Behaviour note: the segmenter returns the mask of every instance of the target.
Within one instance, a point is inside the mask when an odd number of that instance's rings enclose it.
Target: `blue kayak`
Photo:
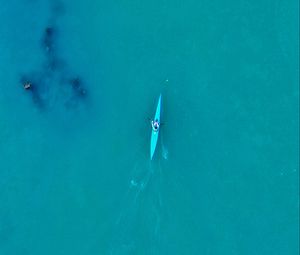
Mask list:
[[[152,127],[151,139],[150,150],[150,159],[152,160],[157,144],[159,132],[159,128],[156,130],[152,129],[154,128]],[[161,99],[162,95],[160,93],[160,95],[157,106],[155,114],[154,121],[158,121],[158,123],[160,123],[161,107]]]

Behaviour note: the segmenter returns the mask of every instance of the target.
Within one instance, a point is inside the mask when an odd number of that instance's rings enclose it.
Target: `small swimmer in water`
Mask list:
[[[22,77],[21,80],[22,85],[24,89],[24,90],[29,91],[26,93],[29,93],[32,97],[33,102],[41,108],[41,109],[44,108],[44,103],[38,90],[36,86],[34,85],[36,84],[25,77]]]
[[[33,87],[32,86],[31,82],[28,81],[24,83],[23,86],[25,90],[29,90]]]
[[[53,51],[54,41],[54,35],[55,33],[54,28],[50,27],[47,27],[45,30],[43,39],[43,43],[45,48],[48,53]]]
[[[86,95],[87,93],[86,89],[84,89],[82,85],[82,82],[79,77],[72,79],[70,82],[74,91],[75,91],[78,96],[82,96],[82,97]]]

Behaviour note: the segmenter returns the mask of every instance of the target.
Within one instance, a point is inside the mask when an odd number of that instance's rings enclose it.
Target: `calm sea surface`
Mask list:
[[[113,1],[45,0],[0,0],[0,255],[113,255],[117,254],[140,255],[253,255],[297,255],[299,250],[299,1],[259,0],[250,1],[192,0]],[[149,160],[151,130],[148,118],[153,117],[160,92],[162,95],[162,125],[156,152],[153,161]],[[24,90],[22,86],[26,82],[31,82],[31,90]]]

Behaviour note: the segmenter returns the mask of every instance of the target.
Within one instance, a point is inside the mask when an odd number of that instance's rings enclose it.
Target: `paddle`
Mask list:
[[[146,119],[151,122],[152,122],[152,119],[149,117]],[[161,122],[163,123],[160,123],[160,127],[161,126],[165,125],[165,122]]]

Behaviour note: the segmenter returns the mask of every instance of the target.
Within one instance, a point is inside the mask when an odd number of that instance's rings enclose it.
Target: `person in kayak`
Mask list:
[[[160,124],[157,119],[154,121],[153,120],[151,121],[152,129],[156,132],[157,132],[159,128]]]

